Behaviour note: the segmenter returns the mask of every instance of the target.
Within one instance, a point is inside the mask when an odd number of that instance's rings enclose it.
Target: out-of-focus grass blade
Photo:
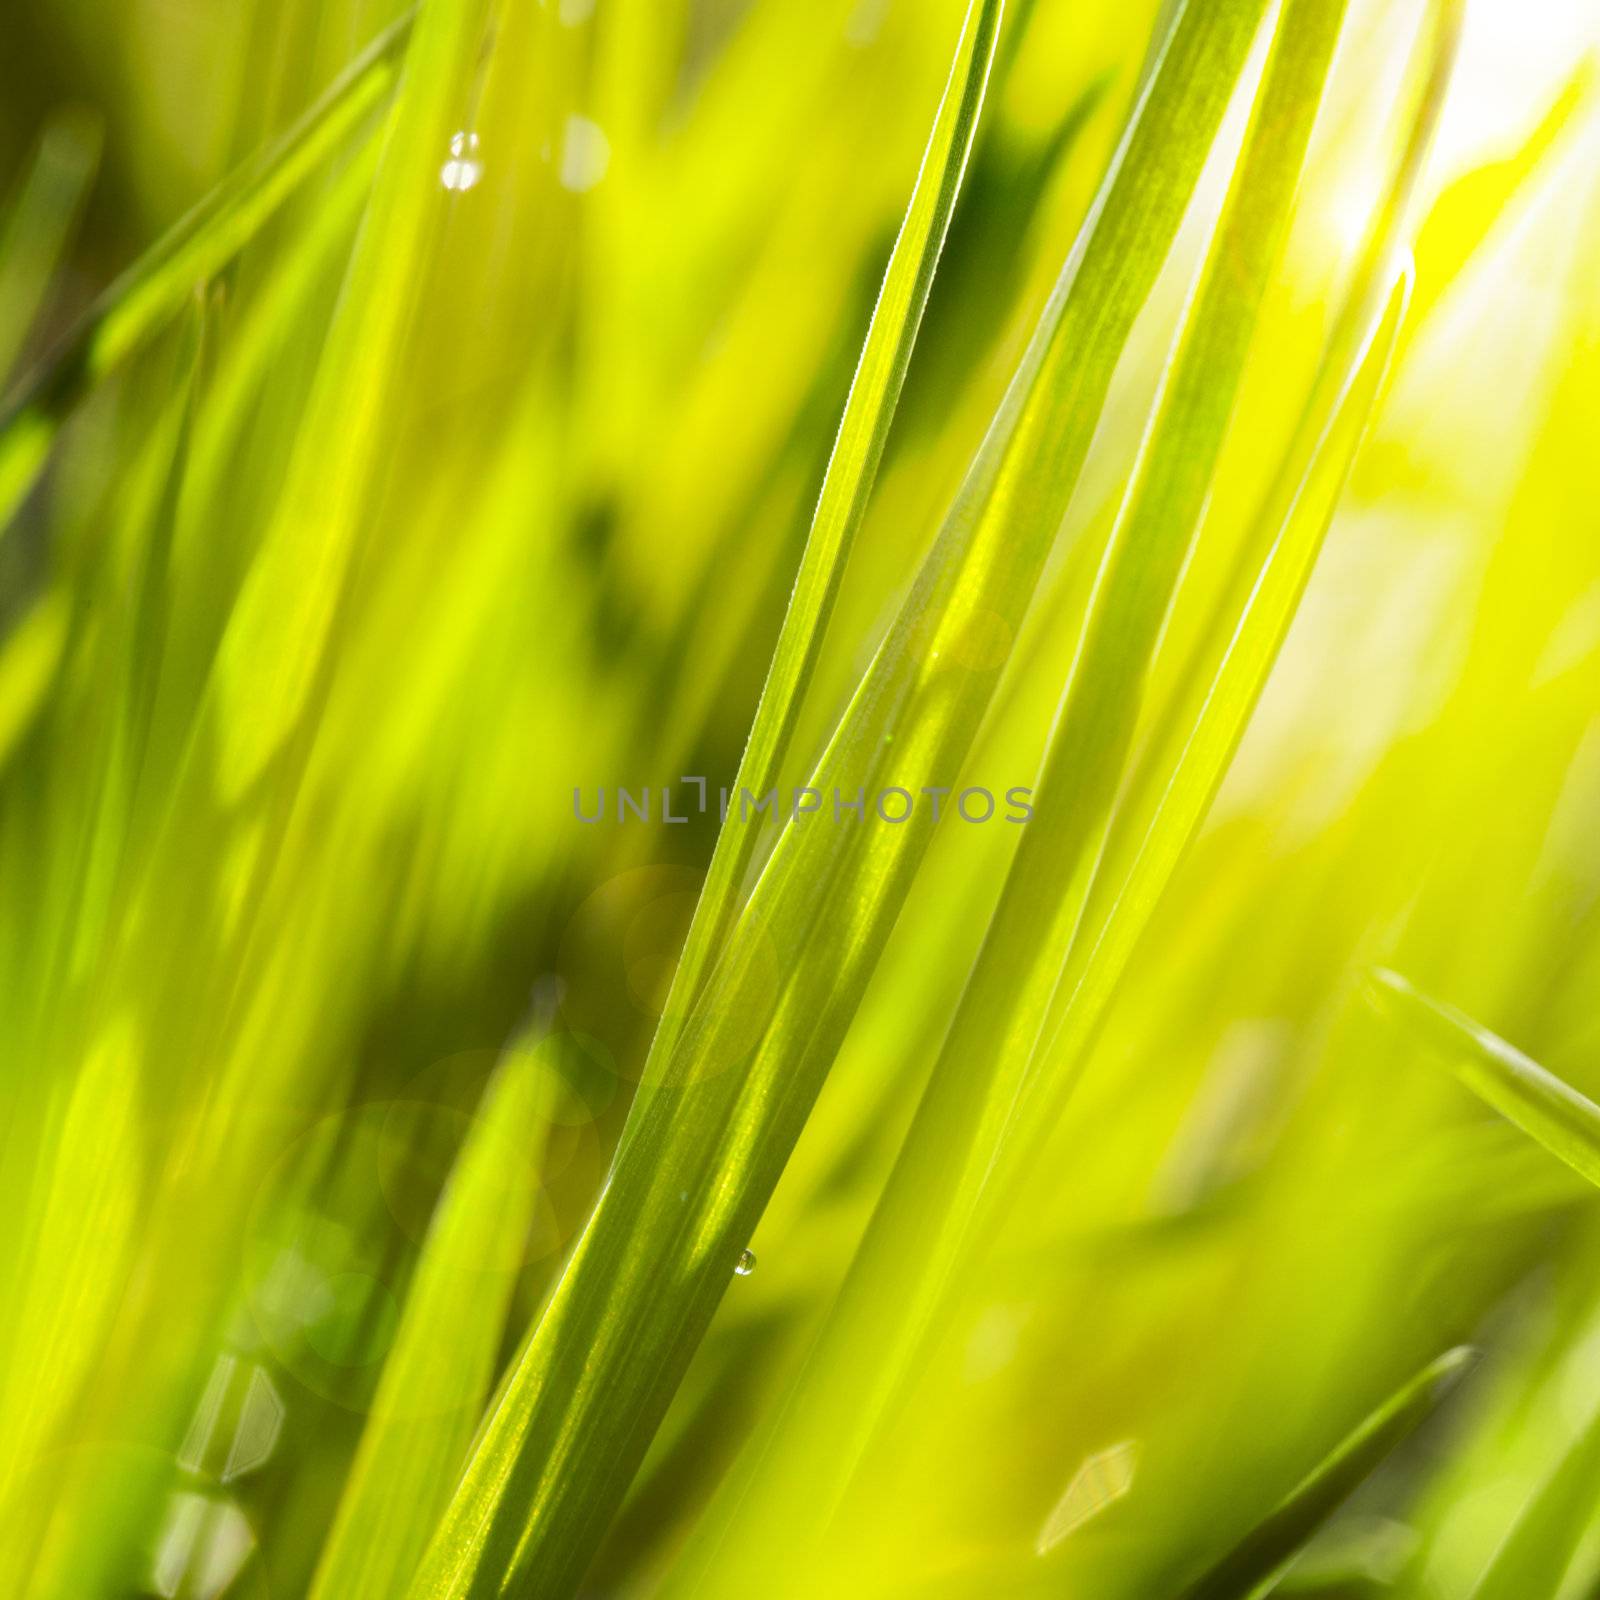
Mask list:
[[[1384,1008],[1411,1027],[1448,1061],[1466,1086],[1518,1127],[1592,1183],[1600,1184],[1600,1106],[1456,1009],[1423,994],[1396,972],[1381,968],[1373,973],[1373,991]]]
[[[420,1600],[523,1588],[558,1596],[576,1583],[731,1278],[734,1263],[794,1144],[929,840],[927,814],[898,828],[788,827],[686,1025],[667,1037],[677,1048],[653,1057],[606,1189],[489,1422],[414,1594]],[[1054,540],[1124,343],[1176,232],[1264,8],[1256,0],[1187,9],[1178,19],[1101,194],[959,499],[811,783],[822,793],[949,782],[976,733],[1004,654],[982,657],[970,646],[975,627],[1016,628]],[[816,926],[829,928],[830,960],[810,964],[799,957]]]
[[[1226,1555],[1181,1592],[1181,1600],[1256,1600],[1270,1591],[1283,1570],[1323,1524],[1397,1445],[1428,1418],[1475,1358],[1471,1350],[1462,1346],[1439,1357],[1374,1412]]]
[[[355,152],[319,200],[318,209],[273,267],[269,282],[229,333],[227,344],[219,351],[214,391],[197,428],[193,466],[195,503],[211,505],[223,491],[222,479],[238,441],[248,401],[269,374],[271,357],[283,346],[324,280],[335,283],[371,186],[377,155],[373,141]]]
[[[0,232],[0,390],[6,384],[48,292],[52,276],[70,238],[98,163],[102,129],[95,115],[74,106],[55,115],[43,130],[32,166]]]
[[[764,794],[778,778],[823,644],[833,604],[870,496],[975,137],[1000,30],[1005,0],[976,0],[969,9],[951,72],[910,202],[885,275],[824,480],[801,564],[733,790]],[[759,834],[755,828],[733,827],[721,831],[673,985],[665,1027],[686,1014],[728,932]],[[671,1032],[657,1049],[671,1048]]]
[[[1470,1600],[1554,1600],[1593,1518],[1596,1500],[1600,1493],[1600,1415],[1598,1411],[1564,1454],[1518,1518],[1473,1592]]]
[[[82,590],[73,609],[65,587],[47,592],[23,624],[42,654],[37,627],[59,635],[33,667],[62,684],[96,652],[118,665],[102,701],[78,709],[87,780],[82,814],[59,826],[64,897],[76,915],[43,920],[36,934],[39,990],[60,994],[104,952],[107,913],[124,860],[143,760],[160,618],[164,551],[184,475],[197,383],[202,320],[196,316],[185,329],[177,364],[183,376],[164,400],[165,412],[128,476],[121,503],[131,536],[105,563],[104,589],[116,598],[103,605],[96,635],[86,644],[81,627]],[[145,1240],[132,1221],[120,1227],[93,1207],[80,1219],[74,1217],[68,1212],[49,1226],[45,1247],[1,1265],[19,1310],[6,1324],[0,1412],[31,1419],[36,1437],[10,1423],[47,1461],[70,1440],[69,1418],[91,1404],[107,1349],[114,1342]],[[83,1055],[79,1091],[58,1135],[35,1122],[16,1102],[0,1170],[16,1174],[22,1212],[59,1208],[46,1162],[31,1180],[25,1150],[35,1143],[74,1176],[69,1180],[87,1194],[90,1171],[109,1183],[121,1166],[128,1193],[119,1199],[133,1219],[148,1193],[138,1176],[145,1163],[142,1095],[148,1092],[148,1056],[135,1009],[113,1005],[98,1014],[86,1004],[77,1039],[64,1048]],[[33,1519],[40,1560],[29,1595],[94,1593],[99,1560],[114,1549],[121,1530],[94,1497],[99,1486],[92,1473],[67,1473],[51,1485],[48,1518]],[[0,1542],[0,1591],[19,1592],[16,1574],[36,1553],[20,1538]],[[49,1472],[21,1449],[22,1467],[49,1481]],[[35,1235],[22,1229],[17,1243],[31,1245]]]
[[[1418,233],[1414,250],[1417,272],[1417,289],[1412,316],[1413,325],[1420,325],[1470,261],[1474,260],[1488,236],[1570,130],[1593,105],[1599,68],[1594,57],[1586,57],[1579,63],[1535,129],[1513,154],[1471,171],[1451,184],[1437,200]]]
[[[424,282],[417,269],[450,198],[439,181],[439,162],[464,113],[487,34],[490,0],[433,0],[419,12],[395,115],[388,127],[375,184],[276,512],[223,637],[217,660],[220,776],[225,793],[236,798],[284,745],[308,700],[359,539],[392,386],[386,381],[406,338]]]
[[[362,119],[384,99],[394,81],[399,57],[412,31],[409,13],[381,34],[284,136],[227,178],[113,283],[60,344],[0,407],[0,531],[5,527],[34,480],[63,421],[78,401],[162,326],[200,283],[212,276],[242,248],[306,178],[321,167]]]
[[[385,1600],[405,1593],[436,1517],[450,1496],[492,1380],[507,1309],[523,1256],[538,1189],[537,1132],[551,1074],[534,1039],[512,1049],[461,1152],[431,1225],[359,1447],[310,1591],[312,1600]]]
[[[0,1509],[15,1486],[18,1475],[30,1471],[83,1376],[91,1368],[115,1304],[134,1235],[141,1160],[137,1095],[140,1067],[137,1040],[125,1017],[94,1041],[50,1125],[44,1181],[28,1217],[26,1289],[8,1312],[9,1351],[27,1361],[9,1368],[0,1398],[0,1434],[8,1443],[0,1464]],[[15,1575],[27,1569],[38,1528],[16,1528],[0,1549],[0,1578],[11,1577],[7,1592],[22,1592]]]
[[[0,644],[0,769],[5,763],[40,711],[62,657],[68,634],[70,603],[64,591],[56,589],[37,599]]]

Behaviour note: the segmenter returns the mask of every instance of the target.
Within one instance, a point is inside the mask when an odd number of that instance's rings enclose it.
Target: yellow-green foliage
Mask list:
[[[1584,6],[1481,0],[304,0],[56,0],[8,20],[0,68],[0,1492],[0,1596],[433,1600],[850,1596],[1582,1600],[1598,1592],[1600,1063],[1600,125]]]

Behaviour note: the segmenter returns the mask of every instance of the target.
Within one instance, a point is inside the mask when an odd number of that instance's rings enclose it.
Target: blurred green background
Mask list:
[[[716,836],[716,818],[582,826],[572,792],[734,779],[875,299],[967,10],[955,0],[548,0],[431,7],[269,207],[225,194],[170,305],[107,286],[303,115],[400,14],[359,0],[10,0],[0,82],[0,353],[15,384],[0,455],[0,1154],[0,1590],[23,1596],[403,1595],[484,1410],[602,1190]],[[1600,24],[1585,0],[1473,0],[1414,214],[1414,288],[1388,379],[1293,628],[1220,795],[1137,947],[1079,1085],[980,1254],[941,1303],[931,1342],[819,1542],[782,1551],[783,1503],[752,1494],[743,1531],[697,1557],[691,1594],[1173,1596],[1429,1358],[1468,1342],[1482,1357],[1456,1393],[1363,1484],[1281,1580],[1282,1593],[1583,1600],[1600,1592],[1599,1472],[1580,1449],[1600,1412],[1600,1212],[1588,1187],[1463,1091],[1362,989],[1367,968],[1389,964],[1600,1096],[1600,133],[1591,70]],[[1177,9],[1151,0],[1013,0],[928,313],[783,778],[800,785],[878,649],[1022,355]],[[785,1431],[783,1399],[848,1270],[958,1003],[1020,832],[999,824],[938,829],[797,1147],[632,1486],[587,1557],[586,1595],[657,1593],[715,1499],[757,1430],[803,1485],[812,1462]],[[1130,746],[1151,751],[1252,547],[1244,526],[1294,428],[1399,139],[1426,6],[1359,0],[1348,9],[1293,218]],[[1193,277],[1229,183],[1264,39],[1125,349],[1027,618],[993,644],[998,687],[964,774],[996,791],[1033,782]],[[327,1553],[367,1429],[373,1459],[438,1457],[427,1498],[386,1510],[401,1575],[351,1577]],[[1564,1458],[1569,1508],[1535,1564],[1481,1587],[1495,1552]],[[764,980],[831,972],[846,935],[824,925]],[[98,343],[60,344],[99,303],[123,318]],[[457,1255],[420,1267],[462,1193]]]

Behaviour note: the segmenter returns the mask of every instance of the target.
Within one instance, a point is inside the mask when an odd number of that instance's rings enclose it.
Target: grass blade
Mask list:
[[[985,1176],[1037,1032],[1106,827],[1161,625],[1191,537],[1202,513],[1265,287],[1277,261],[1321,89],[1344,15],[1341,0],[1305,0],[1286,11],[1245,147],[1121,515],[1107,546],[1038,792],[1041,821],[1024,834],[988,935],[901,1156],[801,1385],[784,1412],[780,1437],[762,1441],[754,1478],[729,1491],[717,1532],[745,1564],[728,1586],[748,1581],[775,1541],[820,1524],[836,1503],[911,1370],[981,1202]]]
[[[4,529],[33,483],[63,422],[80,400],[169,320],[196,287],[222,268],[385,97],[394,83],[399,57],[411,35],[410,13],[381,34],[292,128],[277,141],[222,182],[110,287],[33,373],[0,406],[0,530]]]
[[[1518,1518],[1473,1592],[1470,1600],[1554,1600],[1589,1527],[1600,1488],[1600,1415],[1597,1411],[1576,1438]]]
[[[1029,1059],[1037,1036],[1024,1005],[1021,1025],[1001,1043],[1029,1075],[1011,1095],[1002,1084],[986,1108],[974,1070],[974,1040],[949,1050],[942,1111],[930,1097],[918,1115],[937,1121],[922,1150],[939,1154],[901,1183],[890,1222],[875,1228],[853,1271],[844,1306],[854,1314],[827,1332],[833,1352],[828,1381],[788,1408],[785,1448],[771,1451],[787,1487],[769,1486],[752,1507],[741,1484],[719,1526],[746,1556],[745,1576],[786,1516],[777,1507],[814,1502],[814,1475],[839,1473],[836,1430],[842,1417],[861,1451],[876,1414],[887,1407],[943,1297],[980,1240],[995,1237],[1009,1196],[1053,1127],[1132,943],[1216,790],[1292,617],[1388,365],[1403,317],[1406,284],[1388,290],[1395,234],[1426,150],[1453,53],[1456,11],[1446,6],[1439,14],[1419,110],[1319,374],[1261,519],[1274,537],[1244,593],[1222,614],[1234,628],[1219,661],[1196,679],[1208,688],[1186,712],[1182,743],[1157,749],[1145,772],[1165,775],[1153,812],[1136,784],[1119,817],[1034,1060]],[[1065,925],[1046,949],[1071,939],[1075,909],[1070,878],[1037,900],[1053,912],[1065,897]],[[958,1204],[949,1197],[963,1185],[951,1172],[951,1138],[962,1141],[971,1190]],[[1024,904],[1038,891],[1039,874],[1028,871],[1017,879]],[[1065,767],[1065,794],[1074,795],[1081,772],[1075,760]],[[869,1375],[882,1362],[887,1385],[876,1393]],[[1374,324],[1373,297],[1389,290],[1389,300]],[[807,1447],[791,1446],[790,1432],[807,1435]],[[1140,841],[1132,862],[1123,853],[1131,839]],[[1121,885],[1106,910],[1106,885]],[[1093,854],[1071,870],[1093,869]],[[1107,948],[1107,932],[1125,943]],[[880,1354],[863,1364],[863,1348]]]
[[[16,1487],[17,1475],[31,1468],[85,1377],[89,1374],[116,1308],[121,1278],[135,1247],[141,1159],[136,1098],[139,1042],[129,1021],[123,1018],[89,1048],[76,1081],[53,1112],[49,1148],[52,1157],[33,1203],[23,1289],[10,1311],[9,1352],[23,1362],[0,1392],[0,1424],[9,1447],[0,1463],[0,1506]],[[42,1527],[31,1521],[0,1549],[0,1576],[10,1579],[10,1592],[19,1592]]]
[[[730,1279],[734,1264],[792,1148],[930,838],[927,813],[903,826],[868,830],[787,828],[694,1012],[653,1056],[604,1194],[489,1423],[414,1597],[498,1594],[506,1585],[558,1596],[576,1584]],[[1052,546],[1124,343],[1176,232],[1263,10],[1258,0],[1186,9],[1173,28],[1096,205],[960,497],[809,786],[824,795],[946,782],[959,767],[992,695],[997,661],[974,668],[965,641],[991,617],[1015,630]],[[794,960],[819,925],[829,925],[837,949],[825,964]]]
[[[1418,105],[1301,418],[1238,565],[1230,598],[1217,610],[1212,632],[1183,676],[1190,689],[1178,697],[1152,737],[1150,750],[1130,780],[1057,992],[1041,1061],[1055,1063],[1050,1072],[1035,1071],[1014,1114],[1030,1132],[1007,1159],[1018,1174],[1038,1159],[1143,928],[1211,804],[1265,685],[1316,562],[1404,326],[1413,275],[1394,271],[1409,202],[1430,147],[1455,56],[1461,21],[1460,0],[1443,0],[1433,8]],[[1042,1100],[1051,1102],[1047,1112],[1031,1111]]]
[[[1396,1446],[1432,1414],[1475,1358],[1471,1350],[1462,1346],[1439,1357],[1375,1411],[1229,1552],[1181,1592],[1180,1600],[1255,1600],[1269,1592],[1285,1568],[1325,1522]]]
[[[1398,973],[1381,968],[1372,974],[1372,992],[1384,1008],[1425,1040],[1434,1051],[1446,1057],[1457,1076],[1471,1090],[1529,1136],[1592,1183],[1600,1184],[1600,1106],[1456,1009],[1421,993]]]
[[[823,483],[808,540],[733,790],[764,794],[778,778],[821,650],[850,549],[865,513],[972,148],[999,35],[1005,0],[978,0],[970,8],[912,197],[892,252]],[[671,1050],[671,1019],[683,1016],[700,992],[713,957],[725,940],[758,839],[757,829],[738,827],[721,831],[667,1005],[668,1035],[659,1048]]]
[[[310,1592],[312,1600],[386,1600],[404,1593],[437,1515],[449,1498],[492,1381],[496,1357],[539,1191],[535,1134],[551,1083],[538,1043],[524,1043],[512,1051],[489,1088],[430,1227],[394,1342]]]
[[[467,104],[488,29],[489,0],[436,0],[422,9],[405,61],[403,95],[386,136],[373,190],[280,499],[219,648],[215,685],[224,734],[218,756],[221,787],[233,798],[242,793],[286,744],[310,698],[349,572],[360,543],[390,397],[386,377],[400,357],[423,287],[409,263],[424,258],[449,201],[438,180],[438,162]]]
[[[7,382],[46,297],[51,278],[67,246],[98,163],[102,128],[92,114],[73,108],[54,116],[41,135],[33,164],[0,232],[0,387]]]

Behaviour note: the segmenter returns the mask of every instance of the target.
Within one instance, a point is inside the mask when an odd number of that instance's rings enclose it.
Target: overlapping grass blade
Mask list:
[[[1382,968],[1373,974],[1373,991],[1383,1006],[1422,1038],[1432,1051],[1444,1057],[1464,1084],[1542,1146],[1592,1183],[1600,1184],[1600,1106],[1458,1010],[1421,993],[1404,976]]]
[[[317,204],[291,207],[220,296],[179,395],[150,302],[122,353],[139,359],[67,439],[50,486],[3,553],[1,1012],[18,1066],[0,1099],[0,1592],[57,1600],[215,1587],[204,1544],[169,1549],[176,1508],[230,1524],[258,1566],[226,1589],[418,1599],[620,1590],[689,1599],[826,1594],[1169,1593],[1271,1504],[1367,1404],[1368,1378],[1482,1323],[1504,1358],[1509,1419],[1460,1482],[1430,1452],[1439,1533],[1416,1546],[1465,1595],[1486,1568],[1475,1493],[1552,1436],[1520,1415],[1529,1366],[1579,1363],[1593,1326],[1580,1211],[1539,1227],[1567,1175],[1493,1120],[1429,1132],[1430,1084],[1374,1123],[1363,1100],[1384,1064],[1347,1036],[1338,977],[1401,903],[1448,940],[1491,857],[1492,898],[1519,901],[1483,951],[1459,953],[1532,982],[1553,1038],[1582,1029],[1594,853],[1581,836],[1600,770],[1572,757],[1591,719],[1599,574],[1574,521],[1585,509],[1594,312],[1550,318],[1560,451],[1541,451],[1511,519],[1481,514],[1476,460],[1437,518],[1433,466],[1474,386],[1440,396],[1437,373],[1390,409],[1291,671],[1274,685],[1322,714],[1263,721],[1225,816],[1171,881],[1197,834],[1292,619],[1395,352],[1415,321],[1397,284],[1401,209],[1432,121],[1454,6],[1395,8],[1441,18],[1423,104],[1340,311],[1311,255],[1278,252],[1343,0],[815,5],[426,1],[386,136],[328,146]],[[571,895],[665,846],[700,859],[700,825],[677,829],[546,827],[570,784],[709,771],[740,750],[753,653],[768,643],[806,524],[809,489],[833,455],[724,828],[609,1180],[586,1160],[552,1194],[570,1227],[599,1204],[486,1410],[508,1318],[518,1334],[544,1274],[516,1275],[499,1245],[545,1219],[531,1170],[544,1124],[538,1072],[520,1048],[504,1065],[433,1220],[363,1441],[358,1425],[415,1256],[370,1182],[367,1115],[439,1051],[500,1037],[528,991],[567,995],[573,1029],[628,1008],[577,1120],[597,1159],[617,1136],[658,953],[636,962],[635,932],[575,954]],[[1398,732],[1340,813],[1344,741],[1383,720],[1342,677],[1355,629],[1317,649],[1328,613],[1442,556],[1486,598],[1457,684],[1445,634],[1467,620],[1451,596],[1436,636],[1409,613],[1375,630],[1428,660],[1388,677]],[[1376,1414],[1189,1592],[1255,1595],[1303,1546],[1430,1398],[1417,1385]],[[1570,1163],[1600,1174],[1599,1114],[1499,1042],[1418,1000],[1420,1028]],[[1597,1458],[1584,1440],[1530,1503],[1484,1580],[1487,1600],[1546,1595],[1569,1562]],[[285,1427],[241,1480],[225,1434],[213,1462],[178,1442],[220,1352],[261,1365],[286,1404]],[[875,818],[872,795],[1025,778],[1045,746],[1030,830]],[[1438,213],[1432,296],[1583,98],[1577,81],[1522,156]],[[1090,215],[1078,231],[1111,116],[1058,171],[1066,102],[1109,60],[1137,109]],[[832,432],[901,196],[884,191],[927,134],[896,85],[953,68],[850,392]],[[1337,1536],[1413,1533],[1383,1516],[1332,1528],[1286,1588],[1380,1581]],[[1193,277],[1167,367],[1168,318],[1142,312],[1183,220]],[[1108,1021],[1088,1137],[1037,1160]],[[1213,147],[1247,59],[1263,66],[1237,168]],[[450,134],[479,128],[488,154],[477,196],[439,181]],[[1006,373],[1017,371],[955,507],[920,569],[920,534],[970,456]],[[323,54],[289,13],[264,106]],[[839,715],[809,788],[819,815],[789,809],[795,754]],[[386,1176],[426,1206],[439,1140]],[[1329,170],[1361,141],[1366,105],[1328,143]],[[139,145],[119,146],[119,171],[172,179]],[[611,161],[602,182],[563,160],[569,139]],[[1019,352],[1056,266],[1079,239],[1019,369]],[[1423,354],[1453,373],[1456,312]],[[1559,781],[1576,826],[1536,830]],[[1547,229],[1499,291],[1516,307]],[[1139,1004],[1111,1007],[1137,941]],[[1450,860],[1413,893],[1406,868],[1437,849]],[[1308,243],[1350,224],[1305,207]],[[281,24],[264,8],[240,30],[258,46]],[[732,1276],[747,1241],[763,1258],[753,1283]]]
[[[762,1443],[766,1468],[728,1494],[718,1530],[756,1564],[782,1533],[829,1512],[912,1365],[981,1201],[986,1176],[1087,890],[1140,709],[1150,660],[1188,546],[1205,506],[1262,297],[1281,248],[1305,150],[1345,8],[1339,0],[1307,0],[1286,8],[1241,160],[1120,516],[1107,545],[1037,794],[1038,820],[1024,834],[991,926],[895,1171],[778,1436]]]
[[[1459,0],[1441,0],[1432,9],[1416,112],[1366,237],[1365,248],[1297,426],[1237,564],[1231,590],[1183,677],[1186,687],[1163,717],[1123,796],[1078,932],[1056,991],[1038,1067],[1026,1082],[1013,1116],[1025,1133],[1005,1158],[1013,1173],[1026,1172],[1049,1136],[1135,945],[1210,805],[1263,690],[1319,554],[1350,468],[1386,377],[1404,320],[1412,281],[1409,267],[1395,278],[1409,203],[1431,144],[1458,44],[1462,10]]]
[[[894,828],[787,828],[687,1022],[664,1035],[675,1048],[653,1058],[606,1189],[492,1416],[414,1596],[431,1600],[522,1587],[557,1596],[575,1585],[729,1280],[736,1259],[787,1158],[929,839],[927,814]],[[1263,11],[1258,0],[1185,9],[1175,20],[1088,224],[953,511],[809,786],[824,796],[948,782],[973,738],[1003,656],[979,656],[972,635],[1015,632],[1059,526],[1119,355],[1176,231]],[[797,956],[825,917],[834,945],[829,962],[800,962]]]
[[[438,1514],[448,1501],[492,1381],[509,1300],[521,1266],[539,1187],[538,1131],[546,1124],[552,1079],[537,1038],[514,1045],[487,1092],[430,1227],[391,1350],[310,1591],[312,1600],[389,1600],[404,1593]]]
[[[1474,1352],[1462,1346],[1439,1357],[1375,1411],[1324,1460],[1275,1509],[1205,1573],[1182,1590],[1180,1600],[1256,1600],[1270,1591],[1284,1570],[1315,1533],[1396,1446],[1430,1416],[1474,1360]]]
[[[1458,12],[1445,6],[1437,16],[1418,113],[1302,421],[1261,517],[1273,534],[1258,571],[1242,572],[1239,601],[1221,614],[1231,634],[1216,660],[1198,675],[1177,743],[1161,742],[1124,803],[1054,1004],[1037,1065],[1011,1105],[999,1098],[997,1126],[965,1125],[980,1135],[970,1167],[989,1192],[961,1203],[958,1223],[936,1251],[920,1297],[908,1288],[908,1262],[916,1262],[924,1223],[940,1214],[957,1115],[940,1119],[939,1157],[917,1185],[903,1188],[896,1228],[880,1231],[853,1268],[852,1287],[859,1298],[852,1338],[838,1336],[831,1383],[792,1405],[778,1459],[790,1491],[809,1474],[837,1470],[825,1450],[840,1416],[854,1423],[863,1413],[863,1349],[912,1351],[919,1329],[930,1326],[942,1287],[958,1277],[957,1262],[993,1233],[1011,1190],[1051,1129],[1131,946],[1207,806],[1267,675],[1316,555],[1392,352],[1404,308],[1404,285],[1392,292],[1375,328],[1373,297],[1384,293],[1404,205],[1425,154],[1453,54]],[[759,1530],[746,1549],[751,1558],[775,1519],[760,1512],[795,1499],[780,1492],[752,1507],[736,1488],[720,1526]],[[952,1056],[959,1090],[949,1094],[967,1107],[971,1051]],[[815,1432],[811,1449],[787,1453],[794,1435]],[[1031,1042],[1026,1034],[1005,1043],[1026,1053]]]
[[[148,1049],[135,1008],[125,1003],[83,1009],[60,1049],[81,1064],[71,1110],[59,1129],[47,1109],[42,1130],[24,1096],[15,1100],[0,1170],[21,1176],[29,1169],[18,1153],[36,1138],[47,1156],[31,1186],[23,1177],[13,1201],[36,1225],[16,1234],[16,1259],[0,1263],[0,1273],[12,1284],[16,1314],[7,1320],[0,1409],[18,1446],[11,1468],[38,1473],[38,1452],[59,1450],[71,1411],[93,1393],[144,1245],[143,1233],[107,1214],[90,1172],[102,1187],[120,1176],[125,1187],[116,1204],[136,1218],[146,1190],[140,1095],[148,1085]],[[86,732],[82,805],[61,856],[63,898],[74,906],[76,917],[48,920],[37,935],[39,988],[46,993],[67,989],[98,952],[133,821],[148,722],[152,633],[159,630],[161,564],[185,472],[202,338],[201,317],[193,316],[183,331],[175,384],[125,497],[137,557],[104,580],[116,597],[105,605],[99,643],[118,668],[112,693],[79,713]],[[37,1562],[31,1594],[73,1594],[91,1586],[98,1558],[116,1539],[87,1507],[101,1487],[93,1473],[66,1475],[50,1492],[50,1517],[32,1519],[29,1534],[0,1544],[0,1588],[21,1589],[21,1573]],[[81,636],[62,615],[54,658],[34,663],[51,672],[83,651]],[[65,586],[45,590],[24,625],[30,633],[63,604]],[[51,1152],[73,1177],[51,1179],[47,1158]],[[78,1517],[98,1528],[97,1540],[75,1536]],[[81,1210],[59,1198],[63,1185],[80,1190]]]
[[[1000,32],[1005,0],[976,0],[969,10],[945,92],[904,220],[887,268],[824,480],[804,553],[733,790],[765,794],[779,778],[825,637],[833,604],[872,490],[972,148]],[[730,928],[758,838],[755,828],[735,827],[721,831],[666,1008],[668,1034],[656,1048],[671,1052],[673,1019],[685,1016]]]
[[[115,282],[31,375],[0,405],[0,532],[5,528],[45,459],[59,427],[77,403],[170,318],[197,286],[221,269],[306,180],[324,167],[330,156],[390,91],[413,24],[409,13],[383,32],[290,130],[218,186]]]

